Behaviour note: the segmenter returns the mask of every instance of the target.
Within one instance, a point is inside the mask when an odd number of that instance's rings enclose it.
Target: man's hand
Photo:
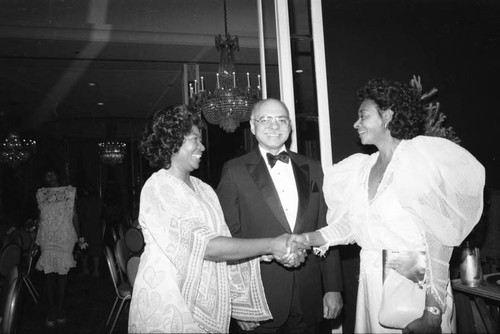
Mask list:
[[[274,258],[280,263],[286,267],[298,267],[304,262],[307,255],[306,250],[307,246],[304,245],[298,242],[293,241],[293,235],[284,234],[274,239],[273,244],[276,245],[272,248],[274,249],[273,254]]]
[[[260,324],[259,322],[247,321],[237,320],[237,323],[240,328],[245,331],[251,331],[258,327]]]
[[[339,316],[343,306],[343,302],[342,297],[340,292],[326,292],[323,298],[324,314],[324,318],[329,319],[333,319],[338,317]]]
[[[298,249],[296,252],[291,252],[286,255],[282,257],[275,257],[275,258],[279,263],[288,268],[294,267],[298,267],[304,262],[307,255],[307,251]]]

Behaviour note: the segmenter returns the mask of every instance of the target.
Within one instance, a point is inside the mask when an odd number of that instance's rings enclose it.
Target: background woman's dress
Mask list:
[[[36,197],[38,202],[40,213],[40,224],[36,239],[36,243],[41,246],[41,254],[36,266],[36,270],[43,270],[45,274],[54,272],[63,275],[68,273],[69,269],[76,266],[76,262],[73,256],[73,251],[77,238],[73,223],[73,218],[75,206],[76,188],[69,186],[64,187],[42,188],[37,191]]]

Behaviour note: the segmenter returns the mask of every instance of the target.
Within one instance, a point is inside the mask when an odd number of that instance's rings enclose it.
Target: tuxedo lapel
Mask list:
[[[283,208],[272,179],[266,165],[266,163],[257,149],[252,160],[246,164],[246,166],[252,179],[254,180],[264,199],[274,214],[276,218],[289,234],[292,232],[289,225]]]
[[[302,227],[304,223],[304,216],[309,205],[310,193],[309,181],[310,177],[309,172],[309,167],[307,163],[301,164],[297,161],[298,159],[292,154],[290,154],[293,169],[297,188],[298,194],[298,198],[299,202],[296,221],[294,229],[294,232],[298,233],[302,232]]]

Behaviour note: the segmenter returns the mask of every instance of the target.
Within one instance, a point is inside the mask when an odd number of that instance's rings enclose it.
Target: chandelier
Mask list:
[[[249,121],[254,104],[261,99],[260,82],[260,74],[258,77],[258,84],[256,88],[251,87],[249,72],[247,75],[247,86],[244,88],[238,86],[238,79],[234,56],[234,51],[239,51],[239,44],[237,36],[232,36],[227,33],[227,20],[226,1],[224,0],[224,14],[225,34],[221,35],[215,36],[215,44],[217,52],[220,52],[220,61],[218,71],[216,75],[217,82],[216,87],[213,92],[205,90],[203,76],[199,84],[196,79],[193,87],[190,83],[190,103],[200,110],[210,124],[218,125],[229,133],[234,132],[241,122]]]
[[[36,150],[36,141],[29,139],[22,139],[17,132],[11,132],[1,145],[0,150],[0,161],[9,165],[14,168],[26,162]]]
[[[106,141],[98,143],[99,155],[102,162],[109,165],[113,166],[122,163],[124,158],[126,154],[126,144],[122,142],[116,141]]]

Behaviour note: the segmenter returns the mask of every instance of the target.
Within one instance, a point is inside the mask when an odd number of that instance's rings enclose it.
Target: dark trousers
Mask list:
[[[240,328],[234,319],[232,319],[230,333],[246,334],[261,333],[286,334],[291,333],[317,334],[331,333],[330,322],[326,321],[309,326],[304,320],[302,311],[302,307],[300,303],[300,297],[295,284],[294,285],[289,315],[287,321],[279,327],[268,327],[265,323],[258,327],[252,331],[245,331]]]

